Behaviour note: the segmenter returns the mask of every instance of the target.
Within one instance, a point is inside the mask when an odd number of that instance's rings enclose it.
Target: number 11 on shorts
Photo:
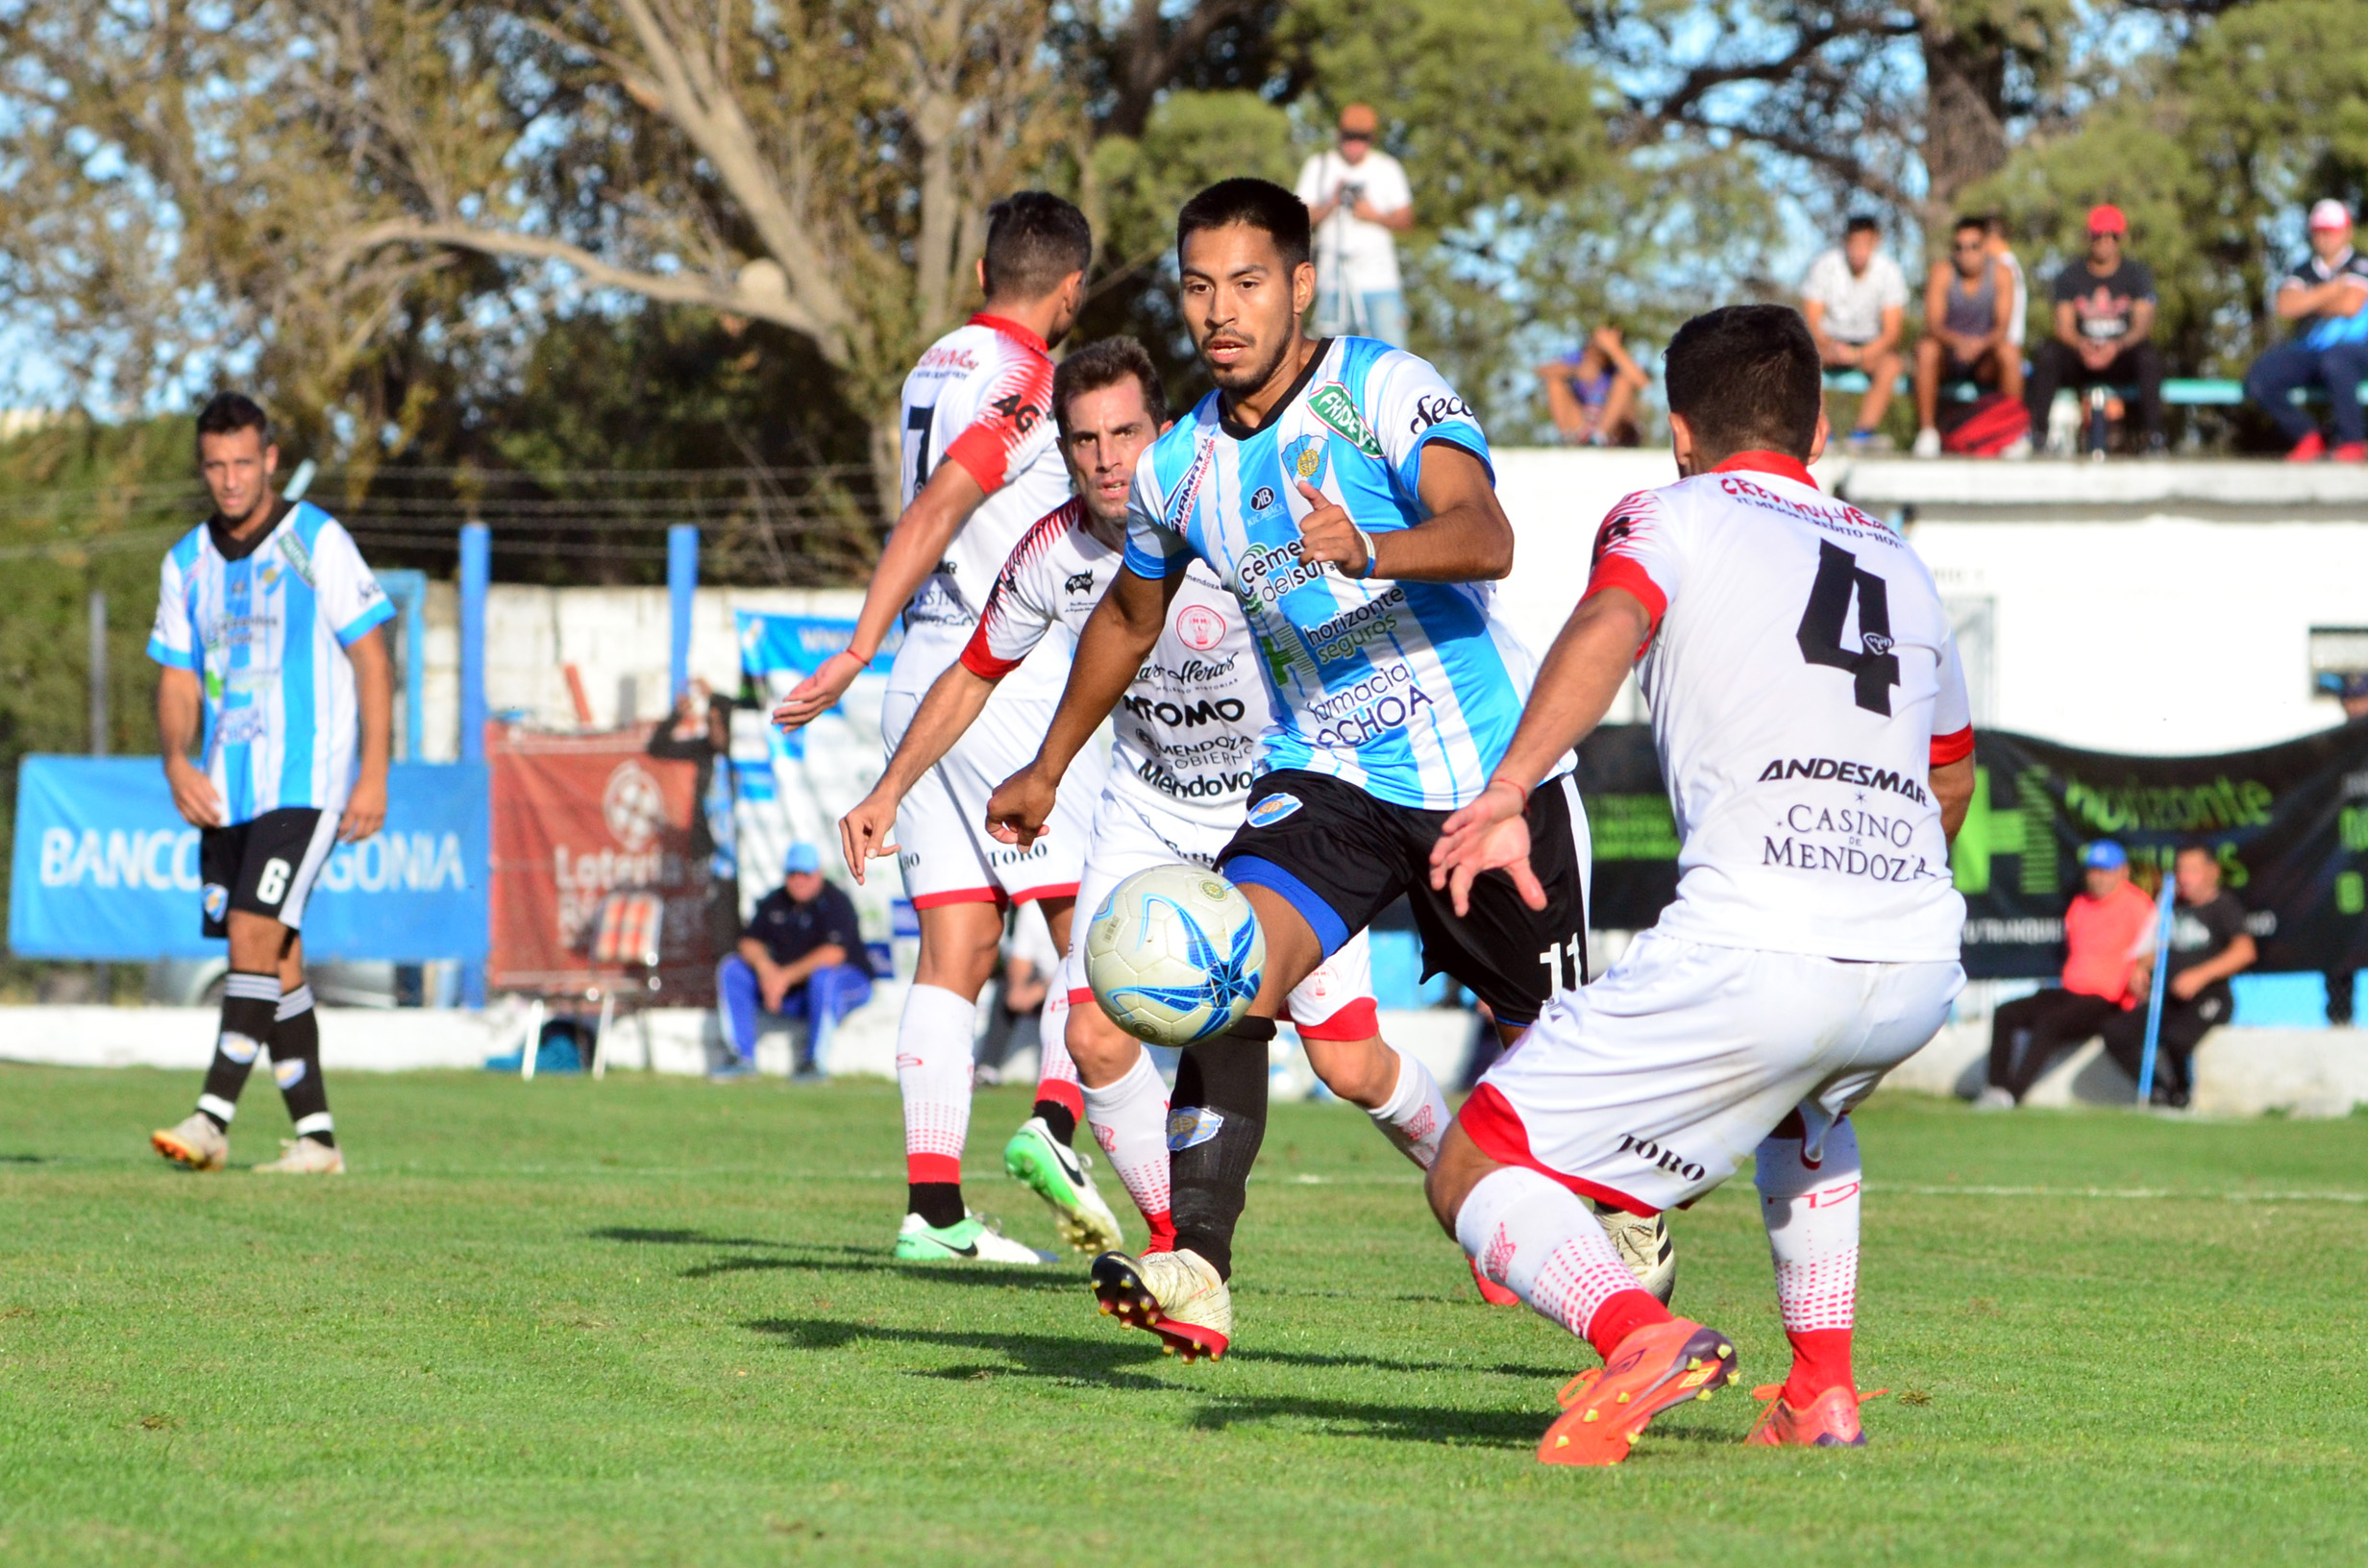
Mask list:
[[[1581,934],[1573,933],[1566,942],[1555,942],[1538,955],[1539,962],[1548,968],[1549,986],[1554,990],[1577,989],[1583,982],[1585,945]]]

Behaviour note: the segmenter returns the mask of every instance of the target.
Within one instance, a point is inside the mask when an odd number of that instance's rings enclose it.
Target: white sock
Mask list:
[[[1113,1168],[1142,1213],[1155,1238],[1172,1233],[1169,1151],[1166,1139],[1167,1090],[1147,1052],[1138,1049],[1133,1066],[1116,1082],[1103,1088],[1083,1088],[1087,1122]]]
[[[1785,1329],[1789,1333],[1852,1329],[1859,1256],[1862,1170],[1858,1141],[1851,1123],[1844,1118],[1826,1133],[1819,1164],[1812,1166],[1803,1160],[1801,1139],[1769,1137],[1756,1150],[1755,1184],[1760,1191]]]
[[[908,1180],[913,1183],[958,1183],[971,1105],[976,1003],[944,988],[916,984],[910,988],[899,1026],[897,1070],[903,1107]]]
[[[1440,1145],[1451,1116],[1436,1080],[1423,1064],[1407,1051],[1396,1051],[1398,1066],[1396,1084],[1390,1098],[1382,1107],[1368,1114],[1390,1142],[1420,1168],[1428,1171],[1437,1161]]]
[[[1456,1237],[1486,1277],[1512,1289],[1538,1313],[1584,1337],[1599,1308],[1616,1294],[1639,1291],[1636,1278],[1623,1263],[1598,1220],[1575,1194],[1532,1169],[1504,1165],[1473,1186],[1457,1215]]]

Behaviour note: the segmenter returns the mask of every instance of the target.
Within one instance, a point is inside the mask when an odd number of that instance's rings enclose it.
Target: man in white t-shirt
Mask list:
[[[1670,342],[1664,374],[1680,481],[1623,499],[1598,530],[1590,583],[1535,681],[1519,727],[1481,796],[1447,820],[1432,856],[1433,879],[1458,896],[1478,873],[1503,868],[1537,907],[1523,810],[1529,795],[1603,716],[1632,668],[1646,698],[1680,844],[1677,898],[1598,980],[1559,993],[1466,1101],[1427,1179],[1434,1209],[1486,1275],[1602,1352],[1604,1368],[1574,1381],[1538,1454],[1547,1463],[1616,1464],[1654,1413],[1737,1380],[1732,1338],[1670,1312],[1637,1285],[1584,1198],[1643,1215],[1694,1203],[1752,1158],[1793,1366],[1745,1440],[1769,1447],[1862,1444],[1852,1364],[1862,1175],[1849,1112],[1941,1025],[1960,989],[1963,901],[1952,885],[1948,848],[1974,791],[1973,741],[1961,668],[1935,579],[1905,540],[1873,518],[1821,494],[1807,471],[1825,442],[1816,348],[1799,316],[1780,305],[1720,309],[1688,323]]]
[[[1315,233],[1318,287],[1313,327],[1318,336],[1354,335],[1374,338],[1403,349],[1407,340],[1407,316],[1393,235],[1410,231],[1415,223],[1410,186],[1400,162],[1372,146],[1380,125],[1372,108],[1356,102],[1341,111],[1338,148],[1308,158],[1298,177],[1295,193],[1308,206]]]
[[[1842,247],[1823,253],[1813,263],[1804,282],[1802,308],[1825,368],[1861,370],[1869,380],[1846,446],[1856,455],[1875,447],[1875,437],[1903,368],[1901,346],[1908,291],[1905,276],[1896,263],[1879,250],[1879,227],[1873,216],[1858,215],[1848,220]]]

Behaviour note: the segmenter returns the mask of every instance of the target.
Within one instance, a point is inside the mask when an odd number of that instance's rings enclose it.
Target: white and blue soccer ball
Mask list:
[[[1262,932],[1249,902],[1238,889],[1213,870],[1177,864],[1147,869],[1124,878],[1092,914],[1085,947],[1087,980],[1100,1007],[1122,1029],[1150,1043],[1180,1047],[1221,1034],[1241,1018],[1259,990],[1266,955]]]

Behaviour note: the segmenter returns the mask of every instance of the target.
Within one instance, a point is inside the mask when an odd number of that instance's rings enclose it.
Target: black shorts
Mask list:
[[[333,845],[340,814],[310,808],[284,808],[265,813],[241,823],[201,830],[200,864],[203,886],[203,936],[217,940],[227,937],[227,913],[234,909],[270,918],[292,929],[300,928],[305,905]]]
[[[1456,917],[1448,892],[1431,889],[1429,856],[1450,813],[1392,804],[1336,778],[1295,769],[1270,772],[1254,784],[1246,821],[1219,857],[1220,868],[1235,883],[1264,886],[1286,899],[1308,920],[1329,957],[1402,894],[1408,900],[1422,941],[1424,978],[1443,970],[1487,1004],[1501,1021],[1517,1027],[1533,1022],[1554,992],[1578,986],[1587,979],[1584,817],[1568,775],[1542,783],[1532,795],[1527,810],[1533,869],[1548,897],[1545,911],[1529,910],[1504,870],[1485,872],[1470,887],[1468,915]]]

